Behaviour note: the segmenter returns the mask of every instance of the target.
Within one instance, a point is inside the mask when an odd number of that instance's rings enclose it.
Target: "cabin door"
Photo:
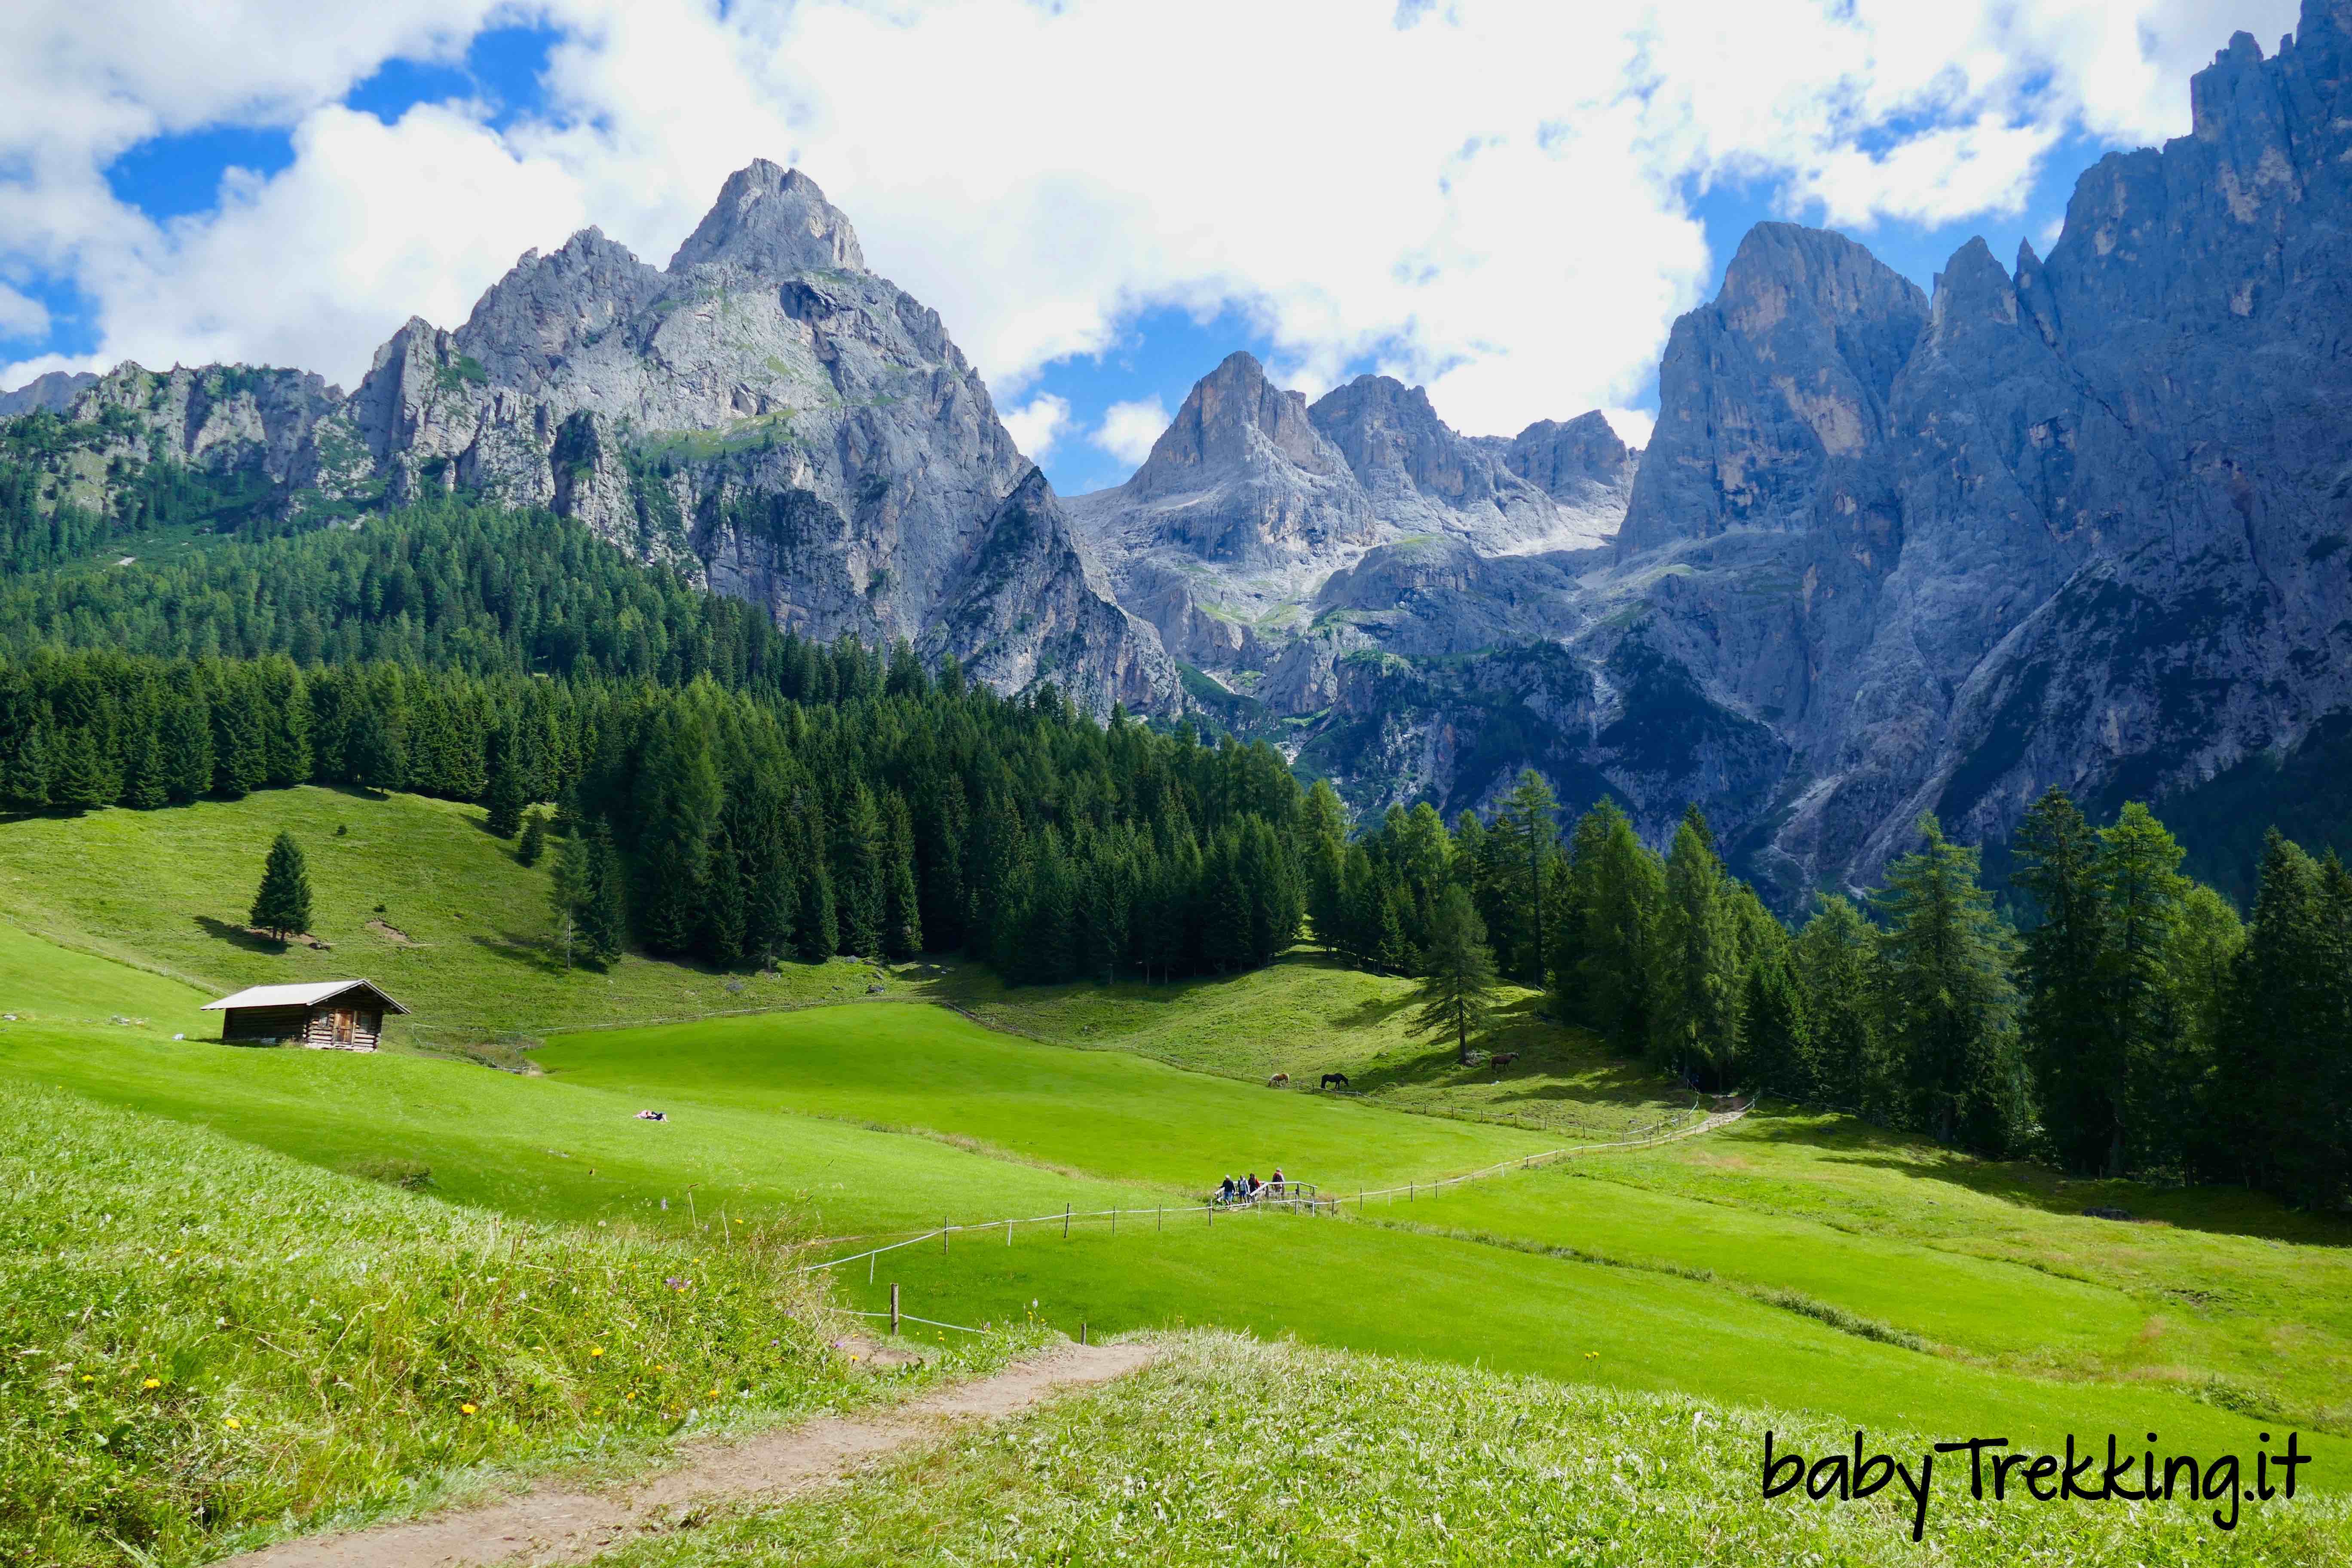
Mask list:
[[[352,1010],[338,1009],[333,1014],[333,1038],[337,1045],[351,1045],[353,1040],[354,1014]]]

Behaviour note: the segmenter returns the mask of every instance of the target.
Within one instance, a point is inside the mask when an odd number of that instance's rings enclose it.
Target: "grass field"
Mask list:
[[[977,967],[959,970],[915,992],[950,1002],[994,1027],[1066,1045],[1134,1052],[1192,1070],[1260,1081],[1287,1072],[1297,1089],[1309,1089],[1328,1071],[1346,1074],[1354,1091],[1391,1106],[1500,1118],[1567,1137],[1607,1138],[1689,1107],[1692,1098],[1667,1079],[1605,1055],[1589,1035],[1542,1020],[1540,993],[1507,985],[1485,1047],[1522,1058],[1501,1073],[1461,1067],[1446,1041],[1413,1038],[1408,1031],[1410,981],[1357,971],[1303,947],[1268,968],[1241,975],[1163,984],[1006,989]]]
[[[483,828],[481,808],[424,798],[306,786],[154,812],[108,810],[76,817],[25,817],[0,823],[0,914],[30,932],[180,980],[214,994],[251,984],[368,975],[415,1011],[413,1019],[391,1019],[390,1041],[466,1047],[530,1038],[551,1027],[705,1016],[861,996],[880,976],[855,961],[735,976],[626,955],[607,973],[564,967],[549,942],[548,860],[528,868]],[[327,952],[252,937],[242,929],[267,851],[278,830],[290,831],[304,848],[314,894],[314,935],[332,945]]]
[[[196,1560],[312,1516],[363,1517],[420,1506],[455,1479],[482,1482],[555,1459],[645,1462],[682,1428],[751,1424],[871,1395],[822,1344],[832,1320],[821,1294],[790,1274],[787,1252],[755,1226],[722,1244],[629,1229],[544,1227],[311,1169],[228,1138],[17,1085],[0,1085],[0,1116],[19,1131],[0,1154],[0,1559],[30,1564]]]
[[[1715,1401],[1627,1393],[1208,1335],[1179,1340],[1160,1366],[992,1430],[966,1432],[860,1479],[845,1493],[779,1506],[745,1508],[609,1555],[606,1568],[877,1568],[883,1564],[1222,1563],[1318,1565],[1780,1563],[1998,1568],[2031,1563],[2084,1568],[2341,1563],[2352,1552],[2352,1518],[2338,1499],[2245,1504],[2231,1531],[2208,1521],[2216,1502],[2021,1504],[1970,1500],[1963,1456],[1928,1456],[1936,1432],[1872,1432],[1872,1450],[1901,1458],[1913,1475],[1932,1457],[1922,1542],[1909,1540],[1918,1506],[1900,1481],[1863,1501],[1759,1498],[1759,1427],[1811,1458],[1852,1443],[1851,1429],[1795,1413],[1727,1409]]]
[[[1402,1032],[1399,981],[1339,970],[1305,952],[1255,974],[1175,986],[1003,991],[977,970],[841,964],[734,979],[632,958],[607,975],[558,972],[536,948],[542,878],[481,831],[471,808],[306,789],[174,812],[0,823],[0,1090],[78,1096],[342,1173],[404,1176],[442,1201],[535,1226],[626,1229],[637,1246],[703,1248],[743,1221],[806,1260],[856,1249],[839,1237],[1116,1206],[1120,1220],[956,1235],[838,1272],[839,1300],[874,1310],[896,1281],[913,1312],[950,1321],[1118,1331],[1216,1328],[1394,1358],[1399,1435],[1456,1365],[1551,1380],[1571,1426],[1613,1398],[1724,1426],[1726,1446],[1756,1436],[1762,1409],[1941,1438],[2000,1432],[2025,1443],[2158,1430],[2175,1447],[2252,1452],[2255,1431],[2288,1423],[2324,1456],[2306,1479],[2325,1489],[2352,1485],[2352,1413],[2339,1391],[2352,1365],[2351,1228],[2238,1194],[2067,1183],[2033,1167],[1980,1163],[1839,1120],[1765,1114],[1690,1142],[1608,1152],[1338,1217],[1207,1216],[1184,1205],[1224,1173],[1276,1166],[1332,1194],[1453,1173],[1605,1132],[1675,1102],[1517,998],[1509,1037],[1528,1057],[1498,1084]],[[231,984],[367,972],[449,1032],[432,1045],[529,1038],[534,1077],[396,1050],[364,1056],[221,1047],[196,1005]],[[328,953],[273,951],[232,931],[271,833],[289,819],[310,849]],[[1284,1421],[1313,1423],[1325,1362],[1268,1362],[1226,1345],[1183,1374],[1218,1387],[1257,1380]],[[1739,1533],[1711,1493],[1675,1484],[1652,1500],[1722,1542],[1847,1552],[1837,1534]],[[1013,1476],[1007,1542],[1057,1540],[1041,1521],[1118,1530],[1034,1477]],[[1953,1562],[1998,1562],[2013,1527],[1988,1516],[1946,1542]],[[990,1559],[962,1529],[952,1466],[936,1495],[942,1552]],[[1266,1089],[1272,1069],[1348,1071],[1362,1096]],[[2053,1561],[2114,1547],[2105,1515],[2053,1530]],[[2143,1520],[2152,1561],[2187,1561],[2194,1540]],[[1169,1480],[1233,1511],[1222,1478],[1177,1467]],[[1681,1463],[1650,1433],[1625,1438],[1641,1466]],[[1147,1434],[1106,1431],[1108,1451],[1157,1455]],[[2153,1224],[2084,1219],[2091,1205],[2125,1206]],[[443,1461],[389,1448],[383,1475]],[[40,1243],[19,1243],[13,1267],[36,1268]],[[1453,1509],[1483,1507],[1459,1479]],[[1400,1497],[1427,1483],[1392,1471]]]

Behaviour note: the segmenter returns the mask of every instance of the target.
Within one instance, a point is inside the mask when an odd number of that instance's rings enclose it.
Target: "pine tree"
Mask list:
[[[518,862],[526,867],[535,866],[543,854],[546,836],[546,819],[541,812],[535,808],[525,816],[517,852]]]
[[[88,727],[75,726],[52,731],[48,787],[48,804],[63,811],[77,812],[99,809],[113,802],[120,789],[96,737]]]
[[[1438,897],[1433,914],[1430,947],[1422,954],[1423,976],[1409,998],[1417,1007],[1407,1026],[1415,1037],[1451,1037],[1456,1046],[1458,1062],[1469,1065],[1471,1035],[1484,1028],[1492,1012],[1497,987],[1494,957],[1486,944],[1484,927],[1465,890],[1449,884]]]
[[[1888,1038],[1903,1065],[1912,1124],[1941,1140],[1991,1156],[2005,1152],[2027,1110],[2013,1033],[2015,994],[2008,977],[2012,940],[1977,880],[1979,851],[1948,841],[1934,817],[1923,815],[1917,826],[1925,846],[1890,867],[1880,901],[1886,921],[1880,939]]]
[[[293,935],[307,931],[311,919],[311,891],[303,854],[289,833],[279,831],[266,859],[263,874],[249,912],[248,923],[282,942]]]

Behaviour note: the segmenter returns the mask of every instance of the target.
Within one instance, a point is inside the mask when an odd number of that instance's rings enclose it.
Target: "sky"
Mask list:
[[[1840,228],[1924,286],[1968,237],[2048,249],[2077,174],[2101,155],[2188,132],[2188,78],[2242,28],[2270,52],[2295,22],[2294,0],[1692,0],[1602,5],[1465,0],[380,0],[360,8],[299,0],[14,0],[0,17],[0,390],[47,371],[231,361],[302,366],[354,387],[376,347],[412,314],[453,327],[518,256],[591,225],[662,264],[738,167],[761,155],[806,171],[855,223],[870,266],[940,311],[1022,445],[1065,494],[1122,481],[1197,379],[1238,348],[1310,396],[1366,371],[1426,385],[1441,416],[1467,434],[1501,434],[1599,407],[1637,445],[1655,413],[1655,365],[1675,316],[1711,298],[1742,233],[1776,218]]]

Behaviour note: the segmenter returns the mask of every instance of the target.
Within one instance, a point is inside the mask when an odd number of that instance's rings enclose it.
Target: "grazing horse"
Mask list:
[[[1268,1079],[1268,1088],[1286,1088],[1290,1082],[1290,1076],[1286,1072],[1277,1072]]]
[[[1516,1062],[1520,1053],[1517,1052],[1492,1054],[1489,1058],[1489,1066],[1497,1071]]]
[[[1319,1086],[1321,1089],[1329,1089],[1334,1088],[1346,1089],[1349,1087],[1349,1080],[1343,1073],[1332,1072],[1322,1075]]]

